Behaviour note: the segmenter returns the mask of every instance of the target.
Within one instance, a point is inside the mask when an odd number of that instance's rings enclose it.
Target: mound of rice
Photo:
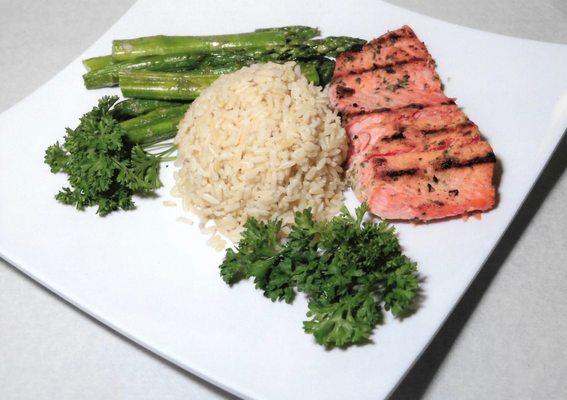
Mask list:
[[[199,215],[202,226],[209,221],[214,221],[214,229],[237,242],[243,225],[249,217],[265,220],[279,218],[286,224],[293,221],[294,212],[310,206],[317,220],[335,215],[342,205],[344,185],[342,165],[347,153],[347,139],[337,114],[330,109],[327,92],[307,82],[296,63],[291,62],[283,65],[271,63],[254,65],[220,77],[213,85],[204,91],[192,105],[179,125],[179,130],[175,140],[178,145],[178,170],[175,175],[176,183],[171,194],[181,198],[184,208]]]

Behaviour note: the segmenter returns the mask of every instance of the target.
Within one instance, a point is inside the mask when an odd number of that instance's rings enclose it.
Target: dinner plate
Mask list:
[[[511,38],[449,24],[376,1],[178,1],[160,2],[140,0],[89,49],[45,85],[0,116],[0,255],[20,270],[107,325],[168,360],[240,397],[258,399],[379,399],[387,396],[427,345],[482,266],[524,200],[567,127],[567,87],[566,83],[567,46]],[[104,94],[117,93],[116,89],[88,91],[83,88],[81,59],[110,52],[111,39],[158,34],[220,34],[293,24],[320,26],[325,35],[348,35],[370,39],[408,23],[425,43],[436,60],[449,97],[454,97],[491,143],[499,161],[498,207],[480,218],[460,219],[421,225],[395,224],[406,253],[418,262],[425,296],[417,313],[403,320],[387,318],[384,325],[377,328],[370,344],[342,350],[325,350],[301,329],[306,310],[306,300],[300,296],[292,305],[269,302],[249,281],[230,288],[220,279],[218,265],[224,256],[206,245],[207,239],[196,226],[180,222],[181,209],[163,206],[173,182],[173,165],[167,165],[162,171],[165,186],[156,198],[136,199],[138,209],[99,218],[92,209],[81,213],[54,200],[53,195],[65,182],[65,176],[51,174],[43,161],[45,147],[62,138],[65,126],[75,127],[79,118]],[[349,192],[346,201],[351,207],[357,203]]]

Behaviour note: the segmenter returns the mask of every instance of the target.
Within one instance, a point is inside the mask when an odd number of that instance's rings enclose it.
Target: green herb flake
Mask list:
[[[387,90],[392,91],[390,92],[395,92],[400,89],[407,87],[409,80],[409,75],[406,74],[401,78],[394,84],[391,84],[387,85]]]

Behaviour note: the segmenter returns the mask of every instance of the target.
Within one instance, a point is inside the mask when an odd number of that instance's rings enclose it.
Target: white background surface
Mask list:
[[[499,247],[442,331],[395,394],[393,398],[415,398],[422,394],[427,398],[559,398],[567,392],[567,383],[562,379],[567,373],[567,302],[564,288],[567,282],[567,240],[562,229],[567,221],[564,198],[567,193],[567,179],[560,177],[567,160],[567,146],[564,142],[547,172]],[[133,398],[221,398],[221,394],[124,340],[76,311],[4,264],[0,269],[0,399]],[[129,1],[99,2],[56,2],[7,4],[0,2],[0,111],[28,94],[64,66],[91,43],[128,8]],[[521,2],[458,2],[428,3],[427,14],[488,30],[551,41],[567,43],[567,15],[565,2],[541,2],[539,6]],[[400,1],[418,10],[418,2]]]

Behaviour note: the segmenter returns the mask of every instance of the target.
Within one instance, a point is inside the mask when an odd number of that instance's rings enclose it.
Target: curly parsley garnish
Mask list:
[[[56,143],[47,149],[45,155],[45,163],[49,165],[53,173],[67,173],[70,187],[64,187],[55,195],[56,199],[65,204],[72,205],[81,210],[91,206],[98,206],[97,212],[101,217],[119,209],[128,210],[135,208],[132,198],[133,194],[148,194],[162,186],[159,176],[160,162],[168,160],[173,148],[157,154],[151,154],[145,151],[142,145],[131,143],[128,139],[127,132],[113,116],[110,110],[119,98],[106,96],[99,100],[98,105],[81,117],[79,125],[74,129],[67,128],[63,144]]]
[[[389,311],[396,316],[401,316],[411,308],[419,291],[419,285],[416,264],[404,255],[393,227],[384,222],[377,223],[362,221],[368,209],[364,204],[356,209],[355,216],[351,215],[346,208],[337,216],[326,222],[314,222],[310,208],[295,214],[295,222],[286,241],[280,241],[281,221],[260,222],[251,217],[247,222],[236,252],[229,248],[220,267],[221,275],[225,282],[231,285],[243,279],[253,278],[256,287],[272,300],[292,302],[298,291],[306,293],[309,303],[308,320],[303,323],[305,332],[313,334],[317,342],[328,347],[342,347],[367,342],[375,326],[382,321],[383,310]]]

